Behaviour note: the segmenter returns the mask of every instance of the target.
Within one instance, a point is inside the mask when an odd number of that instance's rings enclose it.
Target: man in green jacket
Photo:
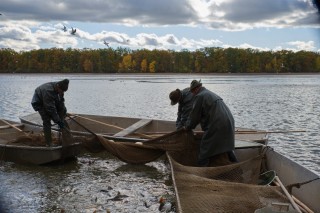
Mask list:
[[[64,102],[64,92],[68,91],[69,80],[65,79],[57,82],[51,82],[43,84],[36,88],[32,99],[31,104],[34,110],[39,112],[43,122],[43,129],[46,142],[48,146],[52,146],[51,127],[51,120],[58,125],[60,129],[64,128],[66,125],[64,118],[65,118],[67,111]]]
[[[201,81],[193,80],[190,86],[190,90],[195,97],[193,107],[186,125],[186,129],[189,130],[193,129],[200,123],[201,127],[204,132],[201,141],[198,159],[198,166],[208,166],[216,160],[222,157],[226,158],[232,162],[238,162],[233,151],[235,147],[235,124],[233,116],[231,112],[221,97],[203,87]]]
[[[178,109],[176,122],[176,126],[177,130],[183,128],[185,125],[191,111],[193,104],[194,97],[192,93],[191,94],[190,89],[189,87],[182,90],[182,91],[179,89],[177,89],[173,91],[169,94],[169,97],[171,101],[171,105],[176,105],[178,102]]]

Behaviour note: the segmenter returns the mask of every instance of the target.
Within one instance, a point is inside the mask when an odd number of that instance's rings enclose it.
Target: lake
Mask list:
[[[269,145],[276,150],[320,175],[320,138],[319,134],[320,118],[320,75],[197,75],[193,74],[177,75],[166,75],[162,74],[148,75],[127,75],[123,74],[105,75],[75,74],[66,75],[58,74],[39,75],[35,74],[1,74],[0,79],[0,113],[2,118],[19,121],[19,117],[34,112],[30,104],[34,89],[40,84],[51,81],[56,81],[66,78],[70,79],[69,89],[65,95],[67,109],[71,113],[80,113],[176,120],[177,106],[171,106],[168,96],[171,91],[177,88],[183,89],[188,86],[193,79],[201,80],[204,86],[222,97],[234,115],[236,126],[272,131],[282,131],[286,133],[271,133],[269,137]],[[159,196],[165,195],[173,197],[173,191],[170,181],[170,175],[165,158],[145,165],[134,166],[125,164],[107,153],[100,154],[87,154],[80,156],[77,161],[58,166],[27,166],[6,162],[0,162],[0,177],[1,185],[0,194],[10,212],[60,212],[64,210],[68,212],[105,212],[109,210],[113,212],[157,212]],[[118,201],[109,200],[118,194],[127,195],[125,199]],[[293,130],[305,130],[305,132],[292,133]]]

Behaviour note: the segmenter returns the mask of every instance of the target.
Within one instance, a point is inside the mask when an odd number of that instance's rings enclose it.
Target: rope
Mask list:
[[[20,132],[24,132],[22,130],[12,124],[8,122],[3,119],[0,119],[1,121],[13,128],[19,131]]]
[[[124,128],[114,125],[109,124],[102,122],[92,119],[76,114],[71,114],[69,113],[68,117],[74,121],[76,121],[71,116],[77,117],[90,121],[106,126],[115,128],[119,130],[124,130]],[[148,139],[150,139],[154,138],[147,135],[141,133],[135,132],[133,133],[131,133],[142,137],[144,137]],[[87,129],[86,127],[86,130],[90,132],[91,134],[92,132],[92,131]],[[95,132],[94,134],[96,134]]]
[[[291,184],[287,185],[288,190],[291,195],[292,193],[292,188],[294,187],[299,188],[304,185],[320,179],[320,177],[317,178],[303,182]]]

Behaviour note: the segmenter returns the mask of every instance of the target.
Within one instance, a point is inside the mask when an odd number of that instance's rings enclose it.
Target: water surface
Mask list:
[[[0,114],[2,118],[19,121],[19,117],[34,112],[30,104],[34,89],[39,85],[46,82],[60,80],[66,77],[70,79],[69,89],[65,95],[68,112],[175,120],[178,106],[171,106],[168,95],[174,89],[188,87],[192,79],[201,79],[204,86],[220,95],[230,108],[235,118],[236,126],[275,131],[306,130],[300,133],[270,134],[269,143],[273,148],[320,175],[320,137],[318,132],[320,123],[320,75],[238,75],[108,75],[31,75],[16,74],[12,75],[0,75]],[[170,197],[174,195],[170,182],[170,173],[164,158],[145,165],[135,166],[127,165],[107,153],[102,154],[87,154],[79,156],[78,160],[59,166],[27,166],[6,162],[0,163],[0,175],[1,187],[0,192],[10,212],[61,212],[61,208],[69,212],[104,212],[108,209],[112,212],[157,212],[159,197],[163,195]],[[124,196],[120,202],[111,200],[119,193]]]

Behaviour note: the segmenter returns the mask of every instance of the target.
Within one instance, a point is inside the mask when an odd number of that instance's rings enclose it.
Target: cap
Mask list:
[[[202,86],[201,80],[197,81],[198,80],[193,80],[190,85],[190,91],[191,91],[200,86]]]
[[[68,90],[69,79],[68,81],[68,79],[64,79],[64,80],[57,82],[58,85],[60,89],[64,91],[64,92]]]
[[[169,97],[171,101],[171,105],[173,105],[177,104],[180,99],[181,95],[181,91],[178,89],[177,89],[173,91],[169,94]]]

